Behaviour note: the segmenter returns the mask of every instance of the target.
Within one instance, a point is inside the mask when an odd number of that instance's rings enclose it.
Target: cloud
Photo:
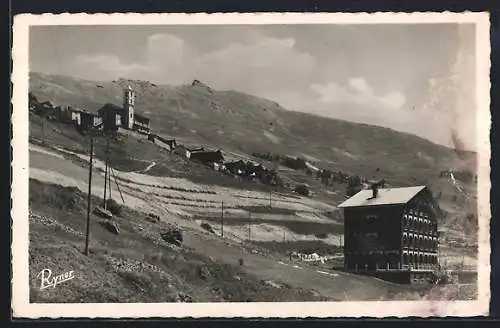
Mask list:
[[[195,62],[195,72],[200,78],[212,83],[215,87],[228,88],[261,94],[261,92],[267,92],[270,88],[277,90],[293,87],[301,84],[313,74],[316,67],[315,59],[309,54],[295,49],[295,40],[291,38],[272,38],[261,35],[258,39],[254,34],[253,41],[246,43],[232,43],[226,47],[201,56]]]
[[[76,57],[76,64],[89,68],[88,65],[92,65],[92,67],[97,74],[115,78],[120,77],[157,80],[162,76],[168,77],[165,82],[179,82],[178,77],[183,74],[181,71],[185,57],[185,45],[183,40],[175,36],[168,34],[153,34],[147,38],[144,53],[144,59],[140,62],[124,63],[119,55],[109,54],[84,54]],[[169,79],[169,77],[174,77],[174,79]]]
[[[90,55],[80,55],[76,57],[76,63],[85,68],[93,68],[102,71],[106,74],[111,74],[115,76],[128,76],[126,75],[145,73],[149,71],[149,67],[147,66],[135,63],[127,64],[123,63],[118,56],[114,55],[106,54],[94,54]]]
[[[146,56],[148,65],[158,68],[158,64],[172,66],[182,65],[185,54],[185,44],[183,40],[171,34],[152,34],[147,40]]]
[[[349,78],[347,86],[342,86],[335,82],[331,82],[324,84],[311,84],[310,89],[317,94],[321,103],[353,103],[365,106],[365,108],[395,109],[402,108],[406,102],[406,98],[400,93],[395,91],[385,95],[380,96],[375,94],[372,88],[363,77],[359,77]]]
[[[368,94],[372,95],[372,90],[371,88],[365,80],[361,77],[356,77],[358,78],[353,78],[349,79],[349,85],[353,90],[358,92],[362,94]]]
[[[434,121],[439,120],[440,127],[437,129],[429,130],[428,137],[441,143],[454,147],[454,140],[460,140],[461,145],[468,149],[476,149],[476,117],[477,113],[475,71],[475,52],[473,38],[468,33],[474,33],[474,30],[467,29],[460,25],[458,29],[458,34],[460,42],[455,57],[451,60],[449,69],[439,71],[435,75],[428,79],[428,88],[425,100],[420,110],[428,116],[435,116]],[[438,136],[438,129],[441,131]]]
[[[316,66],[316,62],[313,56],[295,48],[296,41],[292,38],[280,38],[268,37],[259,32],[249,31],[247,37],[238,42],[231,43],[225,46],[206,53],[197,54],[195,48],[173,34],[163,33],[150,35],[146,40],[141,63],[123,63],[118,55],[104,54],[82,55],[77,58],[77,63],[85,65],[91,64],[98,75],[127,77],[131,76],[154,80],[160,83],[175,84],[180,84],[188,82],[193,79],[199,79],[219,89],[230,89],[252,93],[258,95],[267,94],[278,93],[298,86],[303,87],[307,86],[308,80],[313,76]],[[272,99],[281,101],[285,99]]]

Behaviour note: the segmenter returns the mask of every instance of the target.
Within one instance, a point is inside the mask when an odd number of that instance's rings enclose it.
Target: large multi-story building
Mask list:
[[[371,190],[362,190],[338,206],[344,210],[344,265],[346,270],[378,276],[383,279],[404,283],[423,283],[435,271],[438,265],[438,242],[437,215],[431,190],[424,186],[382,189],[375,187]]]

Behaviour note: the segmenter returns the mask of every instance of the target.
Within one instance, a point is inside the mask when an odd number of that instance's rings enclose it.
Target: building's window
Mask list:
[[[403,235],[403,243],[404,245],[408,245],[408,236],[405,232]]]

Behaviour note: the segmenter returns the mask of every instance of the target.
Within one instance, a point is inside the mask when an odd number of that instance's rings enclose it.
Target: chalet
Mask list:
[[[129,113],[122,107],[109,103],[108,103],[99,109],[99,114],[103,119],[104,127],[105,131],[112,131],[116,132],[119,127],[127,128],[128,122],[125,122],[125,118],[128,118]],[[146,134],[150,134],[150,129],[149,125],[150,121],[149,119],[141,115],[134,113],[132,113],[133,116],[132,129],[141,133]]]
[[[205,151],[205,148],[203,147],[183,147],[184,149],[184,154],[186,158],[191,159],[191,155],[196,152],[201,152]]]
[[[222,163],[224,160],[224,158],[221,151],[220,150],[214,151],[209,151],[201,150],[203,151],[199,151],[191,152],[189,159],[192,160],[198,161],[204,164],[208,164],[213,165],[213,163]]]
[[[101,107],[98,111],[99,115],[101,116],[103,120],[104,130],[107,132],[116,132],[121,125],[122,127],[122,118],[124,111],[122,107],[109,103],[108,103]]]
[[[374,184],[371,190],[362,190],[338,206],[344,210],[344,268],[349,271],[362,273],[376,276],[380,278],[400,283],[424,283],[438,267],[438,243],[437,212],[431,191],[425,186],[380,189],[378,185]]]
[[[73,109],[71,112],[71,118],[75,125],[79,128],[83,130],[87,130],[95,128],[99,128],[103,122],[101,117],[97,113],[92,113],[79,109]]]
[[[149,134],[150,132],[150,128],[149,123],[150,125],[150,119],[138,114],[134,114],[134,121],[132,129],[144,134]]]
[[[243,160],[239,160],[237,161],[229,162],[224,164],[226,169],[230,172],[230,173],[239,175],[244,173],[243,172],[246,170],[246,164]]]
[[[148,136],[148,140],[152,141],[152,142],[157,144],[163,148],[173,151],[177,148],[177,143],[175,139],[171,139],[165,138],[161,136],[153,134],[150,133]]]
[[[78,111],[80,111],[69,106],[58,106],[54,108],[54,115],[57,120],[63,123],[69,124],[73,122],[73,112]]]

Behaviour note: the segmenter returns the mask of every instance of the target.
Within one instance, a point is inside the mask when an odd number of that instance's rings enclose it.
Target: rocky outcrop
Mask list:
[[[211,93],[213,93],[213,89],[207,85],[200,81],[195,79],[191,84],[191,86],[204,88],[206,90]]]
[[[182,232],[179,227],[175,226],[169,226],[166,231],[165,231],[160,234],[163,240],[168,243],[177,246],[181,246],[181,245],[183,241],[183,237]]]
[[[109,220],[105,220],[100,222],[101,225],[110,232],[116,235],[119,235],[120,231],[117,223],[113,221]]]

